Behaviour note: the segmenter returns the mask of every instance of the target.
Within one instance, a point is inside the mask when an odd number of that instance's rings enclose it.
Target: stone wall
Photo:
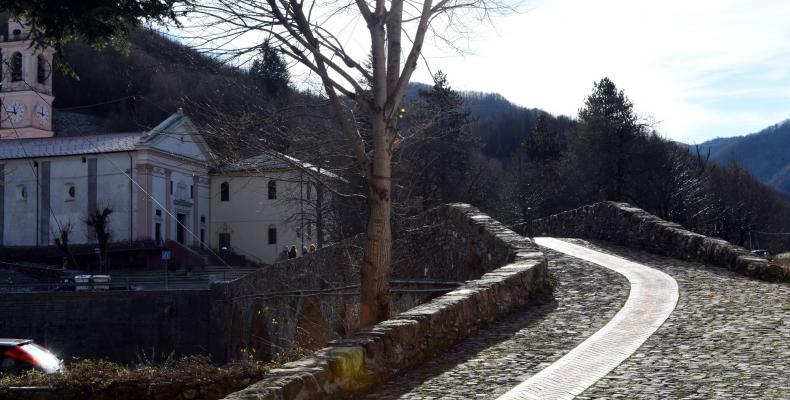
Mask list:
[[[173,351],[179,354],[206,354],[212,339],[208,316],[209,304],[208,292],[204,290],[172,290],[168,291],[100,291],[33,293],[4,293],[0,301],[0,337],[31,338],[53,351],[65,360],[73,356],[84,358],[110,358],[117,361],[135,361],[143,351],[150,358],[154,352],[158,358]]]
[[[218,362],[237,359],[267,360],[292,348],[296,337],[299,345],[320,349],[330,340],[349,336],[356,325],[359,296],[359,268],[361,264],[363,237],[359,236],[322,249],[313,254],[262,268],[235,281],[213,284],[209,290],[200,290],[21,293],[3,295],[0,299],[0,336],[32,338],[64,357],[107,357],[116,361],[135,361],[139,352],[165,354],[209,354]],[[395,313],[407,310],[513,260],[516,247],[501,238],[500,226],[489,223],[490,219],[468,205],[447,205],[429,211],[406,222],[394,235],[392,286],[392,306]]]
[[[413,308],[373,327],[356,333],[348,338],[331,342],[329,346],[305,358],[271,371],[264,380],[225,398],[234,400],[251,399],[310,399],[343,398],[354,392],[364,390],[427,359],[515,308],[528,304],[532,295],[548,288],[546,259],[533,242],[520,236],[468,205],[456,204],[435,209],[406,230],[416,229],[436,240],[436,249],[433,241],[416,242],[414,250],[424,252],[413,257],[421,261],[405,269],[410,276],[422,271],[425,276],[443,277],[452,275],[458,278],[471,277],[464,285],[431,301]],[[419,269],[419,265],[428,265],[437,275]],[[475,280],[476,272],[485,273]]]
[[[770,281],[790,281],[790,268],[772,263],[765,259],[751,256],[748,250],[723,240],[709,237],[688,231],[678,224],[663,220],[643,210],[626,203],[600,202],[533,221],[529,229],[530,236],[576,237],[605,240],[630,247],[676,258],[695,261],[729,269],[750,277]]]
[[[313,346],[322,347],[330,340],[348,336],[356,325],[359,300],[359,275],[364,237],[360,235],[310,255],[264,267],[251,274],[232,282],[213,285],[211,289],[213,325],[227,328],[217,330],[212,353],[221,360],[250,358],[265,360],[292,347],[294,338],[301,334]],[[514,250],[478,219],[486,217],[468,205],[456,204],[440,206],[409,220],[394,235],[391,307],[394,313],[402,312],[450,290],[449,284],[477,278],[512,259]]]

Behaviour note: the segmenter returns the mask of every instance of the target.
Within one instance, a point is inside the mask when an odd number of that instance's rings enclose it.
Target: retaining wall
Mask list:
[[[150,358],[154,352],[158,358],[175,351],[180,354],[207,354],[212,339],[208,316],[209,306],[208,290],[165,290],[159,291],[106,291],[27,293],[4,293],[0,302],[0,336],[5,337],[32,338],[65,359],[75,356],[83,358],[110,358],[120,361],[134,361],[143,352]]]
[[[688,231],[678,224],[663,220],[641,209],[626,203],[608,202],[600,202],[533,221],[528,229],[530,236],[576,237],[605,240],[630,247],[685,260],[690,260],[729,269],[750,277],[768,281],[790,281],[790,268],[772,263],[765,259],[751,256],[748,250],[723,240],[709,237]]]
[[[459,288],[400,314],[371,328],[356,333],[349,338],[331,342],[329,346],[305,358],[270,372],[265,379],[225,398],[234,400],[251,399],[310,399],[343,398],[354,392],[365,390],[449,347],[481,327],[494,321],[514,308],[529,304],[531,295],[548,288],[546,260],[532,240],[524,238],[468,205],[456,204],[440,208],[425,216],[424,225],[438,241],[437,247],[446,246],[447,253],[423,254],[427,263],[446,263],[432,270],[444,270],[446,274],[458,273],[459,277],[472,270],[486,273],[480,277],[467,282]],[[434,242],[421,242],[423,249],[432,247]]]
[[[359,236],[320,250],[313,254],[262,268],[238,280],[213,284],[209,290],[195,290],[21,293],[0,295],[0,337],[21,337],[33,339],[64,357],[107,357],[115,361],[135,361],[139,352],[166,354],[209,354],[218,362],[236,359],[267,360],[291,348],[295,338],[301,338],[304,345],[319,349],[330,340],[348,336],[356,325],[363,237]],[[394,234],[392,285],[392,307],[395,312],[402,312],[444,293],[470,279],[474,279],[514,259],[516,246],[502,239],[501,227],[469,205],[449,205],[436,208],[410,220]]]

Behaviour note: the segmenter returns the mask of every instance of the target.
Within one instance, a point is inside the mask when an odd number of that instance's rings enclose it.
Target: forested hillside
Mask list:
[[[787,193],[790,193],[790,120],[785,121],[749,135],[729,138],[720,138],[705,142],[700,145],[704,152],[710,151],[711,159],[721,165],[725,165],[734,159],[759,180]]]
[[[548,129],[565,134],[573,125],[574,121],[566,116],[554,116],[540,109],[522,107],[512,103],[498,93],[489,93],[470,91],[458,91],[459,94],[472,117],[469,126],[470,131],[475,137],[479,138],[482,145],[483,152],[486,156],[502,159],[510,157],[518,148],[521,143],[527,138],[539,119],[544,116]],[[419,90],[428,90],[430,85],[419,83],[415,83],[410,86],[406,99],[415,99]],[[563,146],[568,144],[563,141]]]

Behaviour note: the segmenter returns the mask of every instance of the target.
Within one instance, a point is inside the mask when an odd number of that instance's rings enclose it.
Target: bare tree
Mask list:
[[[111,236],[109,224],[110,221],[109,216],[113,211],[108,207],[106,207],[102,210],[97,209],[88,214],[84,221],[89,228],[93,231],[98,242],[99,247],[100,265],[99,264],[100,271],[103,271],[107,263],[107,247]]]
[[[512,9],[500,0],[429,0],[416,1],[390,0],[331,2],[288,0],[210,0],[186,6],[186,25],[194,27],[196,34],[189,38],[196,47],[227,57],[242,60],[249,55],[258,53],[260,43],[243,46],[240,40],[252,33],[264,34],[269,44],[316,75],[339,123],[358,168],[366,179],[369,216],[361,277],[362,301],[360,308],[360,323],[364,328],[389,317],[389,277],[392,254],[391,213],[391,160],[398,133],[399,109],[408,84],[417,66],[426,37],[433,37],[453,47],[453,40],[447,35],[471,33],[464,21],[486,19],[493,13],[504,13]],[[364,39],[368,51],[356,54],[348,50],[341,36],[345,27],[352,26],[354,18],[362,18],[369,37]],[[360,134],[352,109],[363,111],[371,132],[368,138]],[[404,46],[404,39],[412,43]]]

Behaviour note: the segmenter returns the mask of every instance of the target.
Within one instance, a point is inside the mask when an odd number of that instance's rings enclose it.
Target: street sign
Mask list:
[[[172,252],[169,250],[162,250],[161,255],[161,259],[166,261],[171,259],[172,255]]]

